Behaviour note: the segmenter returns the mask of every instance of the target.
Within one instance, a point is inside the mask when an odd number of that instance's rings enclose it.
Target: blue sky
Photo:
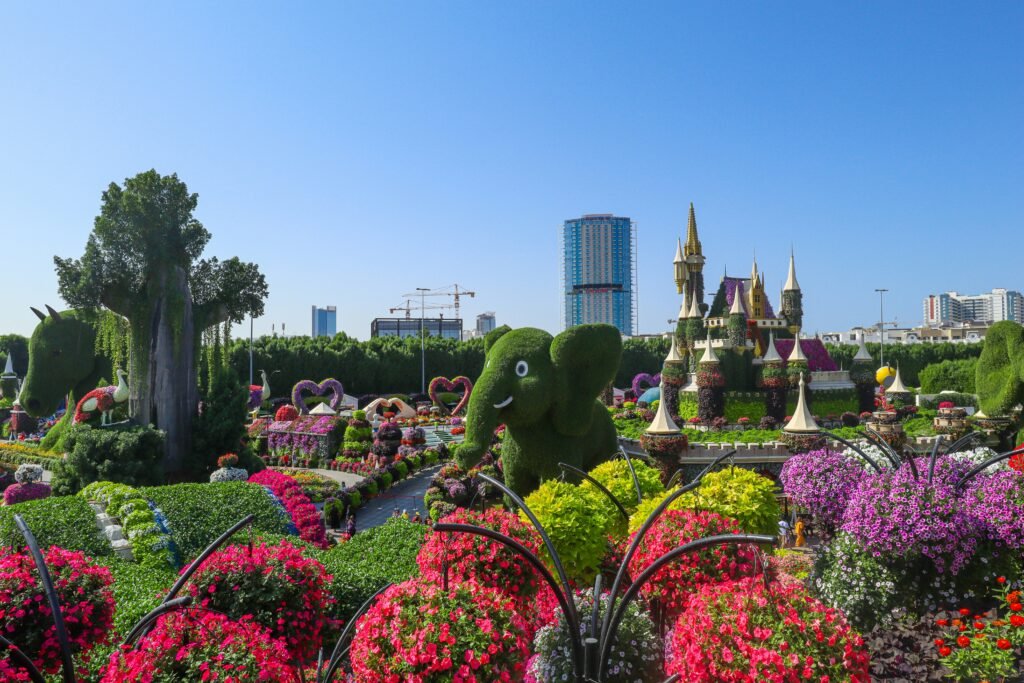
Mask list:
[[[754,249],[772,291],[781,288],[791,242],[796,250],[807,332],[841,329],[878,320],[876,287],[888,287],[886,318],[919,324],[922,297],[931,291],[1024,288],[1019,246],[1024,228],[1024,3],[671,3],[411,2],[258,3],[8,4],[0,12],[0,227],[6,288],[0,299],[0,332],[29,333],[36,321],[27,306],[58,305],[52,255],[80,256],[105,185],[147,169],[178,173],[200,197],[197,215],[214,235],[207,254],[259,262],[272,291],[256,333],[285,321],[289,333],[309,333],[311,303],[338,305],[340,329],[366,339],[371,319],[400,304],[403,292],[458,283],[478,292],[463,305],[463,317],[494,309],[500,323],[557,329],[559,322],[558,230],[562,220],[585,213],[611,212],[632,217],[639,228],[640,331],[661,332],[680,306],[671,279],[671,258],[691,200],[696,206],[711,290],[726,266],[732,274],[748,273]]]

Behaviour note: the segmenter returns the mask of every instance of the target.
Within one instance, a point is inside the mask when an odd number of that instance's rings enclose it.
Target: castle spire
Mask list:
[[[807,405],[805,394],[806,389],[805,386],[804,373],[801,371],[800,376],[798,400],[791,419],[782,430],[786,432],[801,434],[818,433],[820,429],[816,422]]]
[[[799,291],[800,289],[795,272],[795,263],[793,251],[791,246],[791,253],[789,263],[789,267],[787,279],[783,289],[783,291]]]
[[[682,248],[681,242],[677,237],[677,250],[673,261],[674,279],[677,286],[677,293],[683,293],[688,275]]]
[[[699,319],[703,317],[700,311],[697,297],[695,295],[691,300],[689,309],[687,317],[692,318]]]
[[[733,302],[729,312],[731,315],[738,314],[745,315],[745,311],[742,304],[743,290],[742,282],[737,282],[736,286],[734,290]]]
[[[698,237],[694,206],[691,201],[689,211],[687,233],[687,238],[685,248],[685,256],[698,255],[702,255],[702,246]]]
[[[774,338],[774,333],[773,330],[770,334],[767,351],[764,355],[762,360],[766,363],[781,363],[782,359],[777,350]]]
[[[679,309],[678,318],[680,320],[686,320],[689,316],[689,300],[690,298],[688,292],[684,294],[684,295],[680,310]]]
[[[712,342],[711,333],[709,329],[707,337],[707,346],[705,352],[699,362],[702,364],[715,364],[719,363],[719,359],[713,349]]]

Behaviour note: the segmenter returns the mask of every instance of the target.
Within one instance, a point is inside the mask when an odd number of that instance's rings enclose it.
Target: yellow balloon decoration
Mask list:
[[[879,385],[888,386],[895,380],[896,370],[890,366],[883,366],[876,371],[876,380]]]

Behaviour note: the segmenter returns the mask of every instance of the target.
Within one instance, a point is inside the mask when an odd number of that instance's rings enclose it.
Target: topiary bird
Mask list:
[[[76,406],[74,418],[75,424],[91,419],[97,411],[101,413],[101,425],[109,424],[111,415],[115,406],[128,400],[130,393],[126,380],[127,374],[123,369],[116,370],[118,384],[94,389],[83,396]]]
[[[264,401],[271,397],[268,376],[265,370],[259,370],[263,381],[263,385],[249,385],[250,397],[248,407],[250,411],[258,410]]]

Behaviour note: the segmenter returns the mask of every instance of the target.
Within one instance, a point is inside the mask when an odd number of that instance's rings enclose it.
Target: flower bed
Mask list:
[[[268,426],[268,443],[269,455],[279,460],[275,464],[280,463],[280,459],[286,456],[293,462],[296,460],[310,462],[316,460],[325,462],[334,457],[345,430],[346,422],[340,418],[332,416],[302,415],[290,421],[275,421]]]
[[[270,470],[265,470],[251,476],[248,482],[263,485],[276,496],[284,506],[296,527],[300,538],[321,547],[327,547],[326,533],[324,523],[318,512],[297,482],[293,479],[283,474]]]
[[[311,471],[300,469],[281,469],[277,471],[291,478],[301,486],[304,493],[309,497],[310,501],[315,503],[322,502],[328,497],[336,495],[340,489],[339,483],[327,476]]]

